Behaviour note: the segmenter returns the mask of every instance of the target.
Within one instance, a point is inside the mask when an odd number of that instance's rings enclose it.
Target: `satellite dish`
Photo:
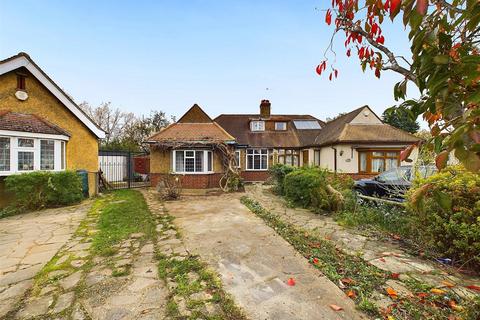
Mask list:
[[[24,91],[19,90],[15,92],[15,94],[16,98],[22,101],[24,101],[28,99],[28,94]]]

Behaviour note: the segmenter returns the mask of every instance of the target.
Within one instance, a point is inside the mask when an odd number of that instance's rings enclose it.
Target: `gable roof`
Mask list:
[[[391,142],[400,143],[410,143],[418,141],[420,139],[407,132],[384,123],[373,111],[369,106],[362,106],[329,122],[327,122],[320,135],[315,140],[315,144],[320,145],[328,145],[338,143],[387,143]],[[350,123],[366,108],[368,108],[370,112],[378,118],[380,122],[377,124],[364,124]]]
[[[272,121],[287,122],[287,131],[266,130],[261,132],[252,132],[250,129],[250,121],[260,119],[260,114],[222,114],[214,119],[221,126],[231,135],[235,137],[239,145],[247,145],[253,147],[269,147],[292,148],[305,146],[313,143],[317,135],[320,133],[321,129],[301,130],[297,129],[292,121],[297,120],[309,120],[318,121],[321,127],[324,123],[311,115],[271,115],[269,118],[261,120]]]
[[[105,132],[81,110],[77,104],[33,61],[28,54],[21,52],[20,53],[4,60],[0,61],[0,75],[4,74],[22,67],[26,68],[34,77],[38,80],[69,110],[99,139],[105,138]]]
[[[147,143],[154,143],[158,142],[162,143],[173,142],[178,142],[196,144],[194,143],[223,142],[234,142],[236,139],[223,129],[219,124],[214,121],[195,103],[177,122],[170,125],[159,132],[151,136],[147,141]]]
[[[0,130],[14,131],[36,133],[48,134],[57,135],[62,135],[70,137],[70,133],[54,124],[36,115],[19,113],[8,111],[0,112]]]

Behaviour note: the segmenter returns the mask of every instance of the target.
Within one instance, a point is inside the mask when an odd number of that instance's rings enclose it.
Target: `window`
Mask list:
[[[213,155],[212,151],[200,150],[175,150],[174,172],[183,173],[192,173],[213,172]]]
[[[382,172],[398,167],[400,163],[399,157],[400,153],[399,151],[391,150],[366,150],[362,151],[359,151],[359,173],[378,173]]]
[[[236,150],[235,153],[235,163],[237,168],[240,168],[241,166],[241,161],[240,163],[241,156],[241,152],[240,150]]]
[[[29,152],[19,151],[18,154],[18,171],[30,171],[34,170],[34,152]]]
[[[287,130],[287,123],[285,122],[275,122],[275,130],[279,131],[283,131]]]
[[[304,130],[321,129],[321,127],[318,121],[316,120],[295,120],[293,121],[295,126],[298,130]]]
[[[314,151],[314,165],[316,166],[320,166],[320,151],[321,150],[317,149],[315,150]]]
[[[31,138],[32,137],[25,137],[5,136],[9,133],[0,132],[5,135],[0,137],[0,176],[4,176],[22,172],[26,172],[38,170],[54,170],[56,171],[65,170],[66,166],[65,159],[66,141],[61,140],[47,139],[43,138],[43,136]]]
[[[299,154],[298,150],[290,149],[279,149],[278,152],[278,163],[295,166],[299,166]]]
[[[17,74],[17,89],[20,90],[26,90],[26,77],[25,75]]]
[[[247,170],[267,170],[268,168],[268,150],[266,149],[247,149],[246,159],[247,161]]]
[[[10,138],[4,137],[0,137],[0,171],[10,171]]]
[[[265,129],[265,122],[263,121],[251,121],[250,126],[251,124],[251,131],[264,131]]]
[[[40,169],[43,170],[54,170],[55,153],[54,150],[54,140],[41,140],[40,143]]]

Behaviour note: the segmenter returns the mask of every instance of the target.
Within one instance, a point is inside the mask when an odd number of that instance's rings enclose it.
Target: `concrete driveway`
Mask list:
[[[76,229],[90,207],[91,202],[87,201],[79,205],[65,208],[51,209],[0,219],[0,319],[4,316],[33,284],[33,278],[67,241]]]
[[[226,291],[230,293],[238,305],[243,308],[247,316],[252,319],[289,319],[363,319],[364,315],[355,309],[354,303],[334,284],[308,263],[306,259],[297,253],[294,248],[239,202],[239,195],[230,194],[218,196],[193,197],[165,204],[170,214],[177,218],[174,222],[180,227],[188,250],[199,255],[221,275]],[[287,286],[287,281],[292,276],[296,281],[296,286]],[[339,306],[344,309],[336,312],[330,308],[331,303]]]

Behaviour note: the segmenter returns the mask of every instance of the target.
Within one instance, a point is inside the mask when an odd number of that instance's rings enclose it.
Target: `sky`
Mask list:
[[[315,72],[316,65],[323,60],[323,55],[332,35],[333,27],[324,23],[324,10],[328,8],[330,0],[274,1],[185,0],[181,1],[70,1],[0,0],[0,59],[6,58],[24,50],[61,87],[78,103],[86,101],[94,106],[109,100],[115,107],[141,115],[157,109],[178,117],[196,102],[212,117],[225,113],[257,113],[261,99],[270,99],[273,114],[311,114],[323,120],[367,104],[378,114],[396,103],[393,98],[393,85],[402,78],[391,72],[384,72],[379,80],[370,72],[363,73],[356,57],[347,58],[343,46],[344,36],[339,34],[335,43],[339,78],[330,82],[327,76],[318,77]],[[402,25],[387,22],[384,28],[386,44],[400,54],[408,55],[409,49],[407,34]]]

